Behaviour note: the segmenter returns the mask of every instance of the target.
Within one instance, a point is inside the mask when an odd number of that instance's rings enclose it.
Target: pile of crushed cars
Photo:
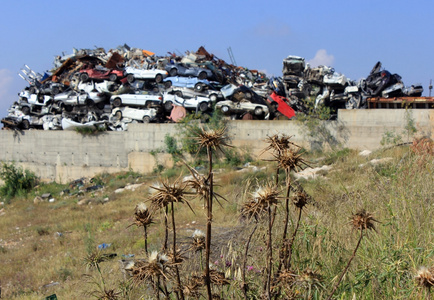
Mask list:
[[[381,69],[381,63],[377,64],[365,80],[356,83],[328,67],[311,68],[302,57],[290,56],[283,60],[283,77],[267,77],[264,73],[229,64],[206,51],[202,46],[195,52],[187,52],[183,55],[168,52],[167,56],[158,56],[147,50],[132,48],[125,44],[107,52],[103,48],[74,50],[72,54],[55,57],[53,69],[42,74],[36,72],[26,65],[21,69],[19,75],[30,84],[19,93],[19,99],[12,104],[8,111],[8,116],[1,120],[5,129],[18,129],[71,130],[81,127],[98,127],[110,130],[127,130],[129,123],[142,122],[177,122],[190,113],[200,113],[205,116],[218,110],[231,119],[290,119],[298,113],[306,113],[305,101],[307,97],[316,97],[316,104],[323,104],[335,108],[365,108],[366,98],[379,95],[390,96],[402,93],[421,93],[421,87],[415,86],[410,89],[404,88],[400,76]]]
[[[362,79],[357,82],[348,78],[343,74],[337,72],[332,68],[324,66],[320,66],[312,68],[306,63],[304,58],[296,56],[289,56],[283,60],[283,78],[274,79],[274,86],[279,86],[285,91],[281,93],[286,96],[289,100],[290,105],[299,111],[306,111],[304,99],[309,98],[315,98],[315,106],[322,104],[331,108],[334,113],[340,108],[347,109],[354,109],[367,108],[367,98],[378,97],[386,98],[393,97],[421,97],[423,90],[422,84],[416,84],[409,87],[404,86],[401,76],[397,74],[392,74],[388,71],[383,69],[381,62],[377,62],[367,77]]]

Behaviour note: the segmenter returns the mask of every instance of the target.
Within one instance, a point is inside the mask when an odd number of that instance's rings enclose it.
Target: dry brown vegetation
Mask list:
[[[74,188],[62,196],[60,191],[68,187],[55,184],[40,185],[27,196],[14,198],[0,212],[0,274],[1,296],[6,299],[41,299],[55,293],[59,299],[195,299],[200,298],[227,299],[326,299],[403,299],[428,299],[433,296],[434,238],[434,160],[429,142],[377,151],[367,157],[360,156],[357,151],[345,149],[331,153],[304,153],[281,136],[269,138],[274,161],[255,161],[256,171],[243,172],[226,166],[214,171],[209,164],[200,172],[185,166],[176,168],[176,176],[167,177],[169,170],[157,175],[144,175],[131,172],[110,175],[102,174],[95,179],[105,187],[96,191],[80,192]],[[307,166],[320,166],[327,163],[333,168],[314,178],[294,180],[293,172]],[[32,203],[35,196],[51,191],[54,202]],[[134,191],[115,192],[116,188],[139,183],[144,183]],[[211,227],[212,231],[208,265],[206,238]],[[372,159],[392,158],[375,164]],[[103,243],[110,246],[106,249],[97,249]],[[202,197],[193,197],[198,190]],[[212,228],[208,221],[212,213]],[[214,203],[210,211],[210,199]]]

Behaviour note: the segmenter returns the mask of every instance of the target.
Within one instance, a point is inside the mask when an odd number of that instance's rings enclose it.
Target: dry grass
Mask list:
[[[358,156],[354,150],[339,157],[330,156],[326,159],[333,161],[332,170],[321,178],[298,181],[304,190],[316,203],[304,211],[298,234],[294,242],[292,269],[280,274],[281,281],[295,288],[283,292],[301,298],[310,290],[312,297],[323,298],[327,296],[354,248],[357,237],[347,220],[362,208],[373,215],[360,214],[358,219],[351,219],[351,224],[358,228],[369,225],[372,217],[381,222],[375,224],[376,233],[366,236],[341,284],[334,295],[338,298],[377,299],[407,298],[416,300],[421,289],[428,290],[432,282],[432,269],[419,266],[433,266],[434,233],[434,192],[432,186],[434,179],[434,157],[425,151],[412,151],[408,148],[400,147],[374,153],[367,157]],[[82,259],[92,250],[102,243],[112,244],[104,253],[117,253],[117,259],[100,263],[108,293],[119,293],[121,299],[138,299],[147,288],[132,288],[125,282],[117,260],[134,253],[135,258],[145,258],[142,227],[128,226],[136,222],[134,208],[149,197],[148,187],[155,185],[155,177],[142,177],[138,180],[145,183],[143,189],[115,194],[114,189],[129,183],[136,183],[137,178],[117,175],[105,176],[106,187],[101,191],[86,193],[83,197],[52,195],[57,201],[33,204],[33,195],[27,199],[13,199],[10,205],[5,206],[0,219],[0,279],[3,298],[8,299],[41,299],[56,292],[58,299],[82,299],[85,292],[94,290],[81,276],[86,273],[97,278],[95,270],[86,270]],[[266,169],[259,172],[240,173],[229,168],[215,175],[218,185],[214,190],[229,200],[213,210],[213,250],[211,258],[216,281],[230,284],[215,288],[213,292],[231,299],[241,298],[239,273],[245,243],[253,227],[239,223],[239,209],[254,192],[254,186],[245,187],[256,178],[263,184],[275,177],[274,162],[267,162]],[[201,200],[190,200],[193,211],[186,205],[175,207],[179,245],[183,250],[191,247],[195,230],[205,230],[206,214]],[[266,225],[259,222],[257,231],[251,241],[246,276],[249,286],[249,296],[261,295],[265,258],[265,243]],[[180,270],[186,293],[207,295],[201,281],[201,240],[197,239]],[[160,251],[164,233],[163,213],[153,215],[154,219],[148,230],[150,251]],[[280,237],[284,211],[278,208],[273,236]],[[369,163],[373,158],[392,157],[390,161],[376,165]],[[317,161],[313,166],[322,166],[319,156],[308,156],[308,161]],[[77,205],[77,201],[84,197],[94,200],[86,205]],[[292,207],[289,218],[296,220],[299,212]],[[38,234],[42,227],[48,234]],[[280,242],[276,239],[275,254]],[[98,201],[108,197],[108,202]],[[303,198],[295,198],[296,204]],[[289,229],[294,230],[295,223]]]

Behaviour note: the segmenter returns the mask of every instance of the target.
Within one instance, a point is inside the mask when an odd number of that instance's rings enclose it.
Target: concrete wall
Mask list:
[[[149,151],[165,148],[164,139],[166,134],[177,136],[177,124],[130,124],[128,132],[105,132],[95,135],[85,135],[71,131],[44,131],[40,130],[18,131],[0,130],[0,161],[9,162],[13,161],[22,166],[33,171],[44,180],[55,180],[61,182],[65,182],[85,176],[89,177],[99,173],[125,171],[130,169],[141,172],[151,172],[156,165],[156,159]],[[405,110],[399,109],[379,109],[375,110],[340,110],[338,121],[329,121],[322,123],[331,133],[330,137],[317,139],[322,136],[319,131],[314,133],[315,138],[309,137],[304,127],[295,121],[231,121],[228,128],[228,133],[234,146],[247,149],[254,155],[258,155],[266,145],[264,141],[267,136],[283,133],[292,136],[293,141],[306,147],[327,146],[334,143],[340,143],[345,147],[372,150],[381,147],[381,140],[385,132],[392,131],[402,134],[407,123]],[[414,119],[418,134],[434,138],[434,110],[430,109],[409,110],[409,115]],[[159,164],[173,165],[170,155],[164,154],[158,154],[157,160]]]

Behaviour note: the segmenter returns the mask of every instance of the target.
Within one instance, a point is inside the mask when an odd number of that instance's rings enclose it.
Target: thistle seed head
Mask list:
[[[262,153],[267,151],[272,150],[276,153],[280,153],[288,149],[292,146],[296,146],[294,147],[300,148],[299,146],[289,140],[293,137],[283,134],[280,136],[277,134],[274,135],[270,136],[265,139],[265,142],[269,144],[263,151]]]
[[[223,152],[222,146],[226,146],[231,147],[231,146],[227,144],[226,127],[215,129],[208,129],[200,128],[196,131],[195,136],[196,141],[199,145],[199,150],[203,148],[208,148],[216,150]]]
[[[182,177],[178,177],[173,184],[170,183],[166,180],[161,182],[161,186],[151,186],[151,188],[157,190],[150,196],[149,201],[151,202],[151,206],[155,209],[159,209],[163,208],[167,206],[173,202],[185,203],[191,208],[191,207],[187,200],[185,196],[186,192],[187,185],[179,179]]]
[[[373,218],[372,214],[367,212],[363,209],[357,213],[352,216],[350,224],[352,224],[353,228],[359,230],[367,230],[365,229],[375,230],[374,222],[379,222]]]
[[[429,289],[432,287],[434,287],[434,267],[430,268],[430,269],[426,267],[420,267],[418,271],[417,272],[416,279],[416,283],[420,286]]]

